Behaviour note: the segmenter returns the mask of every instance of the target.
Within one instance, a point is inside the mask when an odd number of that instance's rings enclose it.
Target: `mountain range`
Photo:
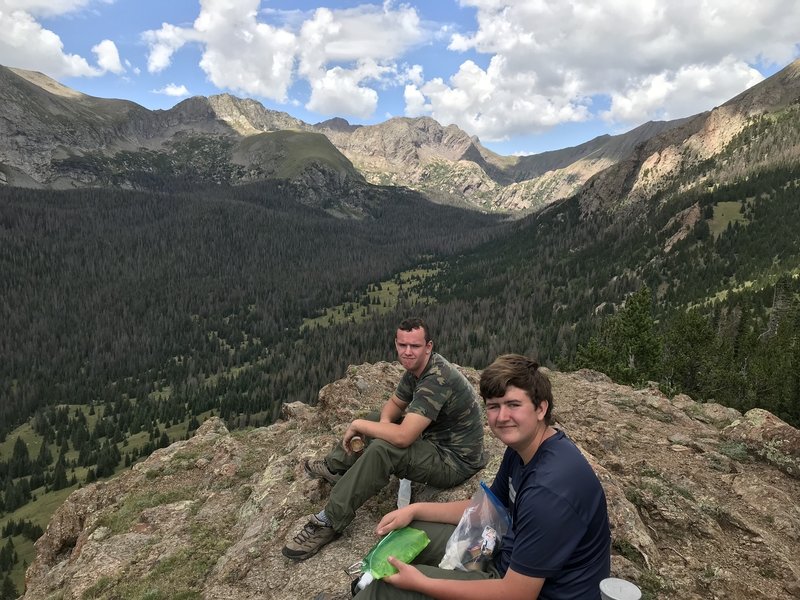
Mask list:
[[[605,135],[575,147],[523,157],[507,157],[494,154],[455,125],[442,126],[431,118],[394,118],[378,125],[358,126],[338,118],[311,125],[282,112],[270,110],[252,99],[241,99],[227,94],[190,98],[167,110],[151,111],[129,101],[95,98],[68,88],[40,73],[0,66],[0,181],[9,185],[59,189],[107,185],[144,189],[159,187],[163,179],[186,177],[211,183],[243,183],[272,178],[311,180],[322,178],[325,183],[342,182],[403,186],[418,190],[433,200],[492,211],[531,211],[573,194],[592,176],[626,158],[636,146],[662,133],[679,127],[685,120],[647,123],[623,135]]]

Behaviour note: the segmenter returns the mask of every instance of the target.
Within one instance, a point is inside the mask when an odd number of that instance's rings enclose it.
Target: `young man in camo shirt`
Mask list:
[[[317,552],[326,544],[338,537],[353,519],[357,508],[388,484],[391,475],[426,484],[435,488],[449,488],[460,484],[485,466],[482,416],[477,396],[472,386],[454,366],[433,350],[433,345],[427,325],[420,319],[405,319],[397,328],[395,343],[399,360],[406,370],[395,391],[379,412],[351,422],[342,439],[323,460],[305,460],[305,469],[309,476],[325,480],[333,484],[329,500],[323,511],[311,516],[304,528],[282,550],[283,555],[296,560],[304,560]],[[369,442],[362,453],[354,453],[349,444],[355,435]]]

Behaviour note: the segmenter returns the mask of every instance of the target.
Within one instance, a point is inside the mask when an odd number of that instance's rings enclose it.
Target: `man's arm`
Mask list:
[[[406,448],[419,438],[423,431],[430,425],[431,419],[414,413],[406,415],[401,423],[376,422],[363,419],[357,419],[352,422],[344,434],[343,443],[344,448],[349,450],[350,439],[354,436],[360,434],[372,438],[384,440],[400,448]]]
[[[393,393],[387,400],[382,408],[379,421],[382,423],[397,423],[403,415],[408,405],[408,403],[401,400]]]
[[[390,557],[389,562],[398,569],[398,573],[385,578],[384,581],[399,588],[419,592],[438,600],[536,600],[544,584],[544,578],[531,577],[520,574],[509,568],[502,579],[469,580],[436,579],[428,577],[413,566]]]
[[[442,503],[433,502],[425,503],[414,503],[388,513],[382,518],[376,528],[376,534],[384,535],[395,529],[405,527],[414,520],[442,523],[457,525],[466,509],[470,504],[470,500]]]

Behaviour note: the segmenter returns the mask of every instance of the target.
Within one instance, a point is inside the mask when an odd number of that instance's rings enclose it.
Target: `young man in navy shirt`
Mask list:
[[[479,390],[485,402],[489,425],[494,435],[508,446],[491,490],[511,513],[512,524],[487,571],[457,571],[438,568],[448,538],[470,501],[413,504],[385,515],[375,530],[380,536],[409,524],[428,531],[431,543],[411,565],[389,559],[399,572],[369,585],[356,596],[356,600],[420,598],[419,594],[439,600],[507,600],[600,599],[599,584],[610,572],[610,533],[605,496],[599,480],[582,454],[563,432],[552,428],[553,399],[549,380],[539,369],[537,363],[521,355],[503,355],[483,371]]]

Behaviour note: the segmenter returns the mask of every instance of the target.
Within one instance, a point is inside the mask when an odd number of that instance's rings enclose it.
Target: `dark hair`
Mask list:
[[[548,405],[545,416],[546,425],[552,425],[553,421],[552,415],[553,401],[551,386],[549,379],[540,370],[537,362],[519,354],[507,354],[500,356],[482,372],[480,379],[480,394],[484,401],[494,398],[499,398],[505,395],[508,386],[513,386],[523,390],[529,395],[535,407],[539,406],[542,401],[547,401]]]
[[[425,342],[427,343],[431,341],[430,333],[427,324],[420,318],[412,317],[404,320],[398,325],[397,329],[403,331],[410,332],[415,329],[422,328],[425,335]]]

